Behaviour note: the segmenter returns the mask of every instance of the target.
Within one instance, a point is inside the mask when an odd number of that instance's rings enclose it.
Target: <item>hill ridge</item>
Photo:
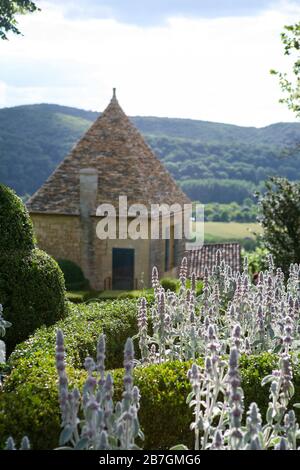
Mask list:
[[[151,116],[136,116],[130,118],[143,135],[167,168],[191,198],[205,202],[241,202],[252,195],[253,191],[261,186],[263,180],[269,176],[277,174],[292,179],[300,179],[300,123],[274,123],[260,128],[249,127],[183,118],[155,117]],[[40,103],[0,109],[0,181],[14,188],[20,195],[31,194],[41,185],[84,133],[100,113],[52,103]]]

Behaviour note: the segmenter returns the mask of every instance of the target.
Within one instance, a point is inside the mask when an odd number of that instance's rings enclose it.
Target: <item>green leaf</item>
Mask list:
[[[86,438],[81,438],[77,443],[75,447],[75,450],[83,450],[85,449],[87,445],[89,440],[85,437]]]
[[[266,415],[266,419],[268,424],[271,424],[273,420],[275,410],[274,410],[272,405],[270,405],[267,411]]]
[[[282,346],[283,345],[279,344],[273,348],[273,353],[275,353],[275,354],[281,351],[282,347]]]
[[[73,434],[73,430],[72,426],[68,425],[62,430],[62,431],[59,438],[59,445],[63,445],[67,443],[71,438]]]
[[[261,382],[261,386],[264,386],[272,381],[273,381],[274,377],[273,375],[269,375],[265,377],[264,377]]]
[[[268,328],[268,331],[271,339],[273,339],[275,335],[274,331],[270,325]]]
[[[189,393],[187,397],[186,402],[188,404],[190,403],[194,396],[194,392],[193,391]]]

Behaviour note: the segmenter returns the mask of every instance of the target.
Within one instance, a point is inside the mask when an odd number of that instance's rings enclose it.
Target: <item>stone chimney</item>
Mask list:
[[[85,168],[80,170],[79,174],[80,180],[80,212],[81,234],[81,249],[82,267],[85,277],[89,280],[91,288],[95,288],[96,283],[95,274],[96,274],[95,267],[95,237],[96,233],[93,218],[91,215],[95,215],[96,209],[98,185],[98,171],[93,168]]]

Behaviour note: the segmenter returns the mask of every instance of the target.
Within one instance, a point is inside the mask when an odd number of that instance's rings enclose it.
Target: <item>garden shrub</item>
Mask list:
[[[269,253],[267,249],[258,246],[255,251],[249,253],[247,252],[243,252],[242,250],[242,256],[245,260],[245,256],[248,259],[249,271],[252,276],[262,271],[265,271],[268,267],[268,257]]]
[[[197,280],[196,283],[196,292],[195,290],[196,297],[197,297],[203,293],[203,281],[201,280]],[[186,287],[190,289],[191,287],[191,281],[188,279],[186,282]]]
[[[10,253],[14,253],[17,251],[30,250],[34,248],[34,240],[32,223],[26,208],[21,199],[10,189],[1,183],[0,183],[0,232],[1,236],[0,251],[0,259],[3,255],[5,256]]]
[[[168,290],[173,291],[171,292],[176,292],[180,285],[180,283],[178,279],[168,278],[162,278],[160,282],[162,287],[167,291]]]
[[[136,320],[137,305],[135,300],[122,300],[78,306],[70,304],[68,317],[47,328],[43,327],[39,329],[26,341],[18,346],[10,357],[8,365],[12,370],[5,383],[4,389],[0,396],[0,435],[4,440],[11,434],[18,440],[25,429],[34,447],[41,449],[57,447],[60,428],[60,416],[57,392],[57,375],[55,365],[55,350],[56,332],[59,327],[64,332],[69,376],[77,380],[85,377],[85,372],[82,368],[86,356],[96,357],[96,345],[99,334],[105,332],[107,339],[107,366],[111,368],[122,367],[124,345],[127,338],[135,335],[137,331]],[[47,433],[41,433],[41,429],[47,429]]]
[[[97,298],[98,292],[90,290],[80,290],[76,291],[70,291],[66,293],[66,296],[68,300],[74,304],[82,304],[91,300],[95,300]]]
[[[9,364],[14,368],[19,367],[19,361],[25,359],[31,358],[36,352],[43,351],[44,354],[49,354],[54,362],[56,334],[57,329],[61,329],[65,337],[65,344],[68,364],[76,368],[82,368],[86,356],[96,357],[96,344],[100,333],[103,332],[107,335],[107,361],[108,367],[113,368],[121,367],[123,362],[123,350],[126,339],[133,336],[137,333],[137,305],[135,300],[116,300],[115,301],[77,305],[69,303],[68,307],[69,313],[66,319],[57,322],[56,324],[49,327],[42,327],[37,330],[33,336],[23,343],[18,345],[10,357]]]
[[[54,353],[44,355],[42,349],[36,350],[26,357],[19,357],[17,366],[12,372],[5,385],[5,390],[0,396],[0,434],[4,439],[11,434],[19,439],[27,433],[35,449],[51,449],[57,446],[60,432],[60,422],[57,387],[57,376],[54,363]],[[139,414],[141,426],[145,434],[145,441],[143,445],[144,449],[167,449],[179,443],[187,444],[191,449],[194,438],[193,433],[189,428],[192,419],[192,412],[186,404],[186,399],[192,388],[186,374],[192,363],[175,361],[162,364],[137,367],[134,371],[134,384],[138,386],[141,394],[141,407]],[[268,400],[269,386],[261,387],[261,379],[271,372],[277,366],[277,357],[268,353],[264,353],[258,356],[241,356],[240,367],[242,378],[242,385],[245,395],[245,410],[251,402],[256,401],[264,417]],[[72,384],[76,384],[81,388],[86,376],[85,371],[68,366],[68,374]],[[123,369],[113,370],[115,393],[116,399],[120,399],[123,388]],[[295,399],[297,402],[300,391],[300,367],[294,369]],[[47,429],[47,433],[41,433],[41,429]],[[295,409],[296,414],[299,419],[299,410]]]
[[[203,281],[197,281],[196,284],[196,296],[198,296],[202,294],[203,292],[203,288],[204,286]]]
[[[52,324],[66,316],[65,289],[63,275],[57,263],[48,255],[35,247],[35,242],[33,234],[33,226],[25,206],[19,197],[11,190],[3,185],[0,186],[0,302],[3,306],[5,319],[13,324],[7,333],[6,339],[7,351],[11,352],[16,344],[25,339],[39,326]]]
[[[64,259],[59,259],[57,261],[64,275],[66,287],[67,290],[72,291],[77,291],[89,289],[89,282],[84,276],[82,269],[77,264],[70,260]]]
[[[78,291],[73,292],[67,292],[66,295],[67,300],[73,303],[78,304],[84,303],[86,299],[85,293],[81,291],[76,292]]]
[[[117,297],[120,299],[125,299],[123,298],[132,299],[138,299],[142,297],[144,297],[147,301],[148,304],[152,303],[154,300],[154,294],[153,289],[147,289],[143,290],[137,290],[127,291],[122,293]]]
[[[144,289],[142,290],[133,290],[129,291],[119,290],[106,290],[99,293],[93,292],[92,291],[90,296],[85,299],[89,302],[99,302],[111,300],[122,299],[138,299],[142,297],[145,297],[148,303],[153,302],[154,298],[154,294],[153,289]]]
[[[67,312],[65,300],[65,292],[63,275],[54,259],[41,250],[33,249],[25,254],[16,253],[0,260],[0,298],[4,308],[4,315],[5,319],[12,323],[12,327],[8,329],[5,342],[9,353],[12,351],[16,344],[22,341],[35,331],[35,329],[42,325],[51,325],[66,316]]]

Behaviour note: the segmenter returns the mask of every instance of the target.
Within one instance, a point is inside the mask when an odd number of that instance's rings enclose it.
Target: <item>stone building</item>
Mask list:
[[[39,247],[46,251],[57,259],[69,259],[81,267],[92,288],[99,290],[108,289],[131,289],[150,285],[152,266],[157,265],[161,276],[174,274],[184,252],[184,240],[174,238],[174,216],[171,220],[169,228],[170,238],[165,239],[160,235],[159,239],[119,239],[99,239],[95,231],[100,218],[96,216],[97,207],[102,203],[112,204],[116,209],[118,223],[121,217],[118,210],[119,196],[127,196],[128,206],[135,204],[144,204],[150,210],[152,204],[178,204],[182,207],[190,202],[154,154],[141,135],[120,107],[114,90],[113,97],[105,110],[37,192],[29,200],[27,206],[33,222]],[[129,214],[128,221],[132,220]]]

